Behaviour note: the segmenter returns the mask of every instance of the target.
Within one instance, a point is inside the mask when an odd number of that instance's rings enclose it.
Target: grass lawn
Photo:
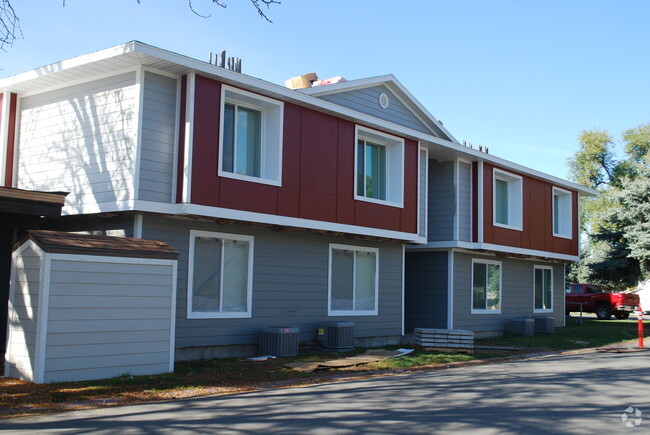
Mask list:
[[[437,369],[455,365],[462,365],[477,360],[508,357],[520,354],[552,350],[562,350],[601,346],[637,338],[636,319],[624,321],[603,321],[586,319],[581,327],[574,319],[567,319],[567,327],[559,329],[555,333],[530,337],[507,336],[485,340],[477,340],[477,344],[520,347],[519,351],[484,351],[472,354],[448,353],[418,350],[409,355],[354,367],[322,370],[307,374],[283,367],[285,363],[297,361],[322,361],[350,356],[367,350],[359,348],[349,352],[306,351],[296,357],[272,359],[265,361],[255,362],[245,359],[230,358],[176,363],[174,373],[149,376],[123,376],[105,380],[38,385],[10,378],[0,378],[0,418],[96,407],[147,402],[212,394],[229,394],[269,388],[287,387],[335,380],[342,377],[358,377],[383,375],[392,371]]]

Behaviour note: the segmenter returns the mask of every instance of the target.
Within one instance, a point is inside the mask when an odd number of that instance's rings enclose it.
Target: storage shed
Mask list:
[[[9,302],[9,329],[5,362],[5,375],[39,383],[101,379],[125,374],[140,375],[173,371],[174,352],[177,252],[164,242],[129,238],[98,236],[49,231],[30,231],[24,241],[17,245],[13,253]]]

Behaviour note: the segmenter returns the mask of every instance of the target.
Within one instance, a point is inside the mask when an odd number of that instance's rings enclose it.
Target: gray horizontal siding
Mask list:
[[[458,198],[459,224],[459,240],[470,242],[471,240],[472,211],[471,172],[471,165],[464,162],[459,162],[459,183],[458,187],[459,191]]]
[[[508,320],[515,317],[531,317],[545,315],[552,315],[556,326],[562,326],[564,313],[563,308],[564,291],[563,286],[564,268],[563,264],[474,255],[461,253],[454,253],[454,287],[453,306],[454,311],[453,324],[454,328],[488,332],[505,330]],[[502,261],[502,283],[501,314],[471,314],[471,264],[472,258]],[[552,313],[542,314],[534,313],[533,286],[533,271],[535,265],[553,266],[553,303],[554,309]]]
[[[150,201],[170,203],[172,193],[175,132],[177,111],[176,102],[177,80],[146,71],[144,82],[144,97],[142,113],[142,150],[140,164],[139,199]]]
[[[426,150],[420,150],[419,153],[420,158],[419,163],[419,182],[418,186],[419,190],[418,195],[418,235],[424,238],[427,234],[427,196],[428,170],[428,162]]]
[[[168,264],[133,264],[138,260],[111,258],[106,261],[97,261],[92,257],[82,260],[62,256],[51,261],[49,306],[47,328],[47,349],[45,355],[45,382],[79,380],[117,376],[125,373],[136,374],[150,374],[168,371],[170,352],[170,328],[172,324],[171,304],[173,268]]]
[[[429,128],[386,87],[383,85],[325,95],[317,96],[322,99],[381,119],[411,128],[421,132],[438,135]],[[384,92],[389,98],[389,108],[383,109],[379,104],[379,95]]]
[[[33,380],[36,354],[37,315],[39,306],[41,259],[32,248],[27,248],[18,255],[16,262],[13,289],[14,293],[10,305],[13,309],[9,314],[10,324],[8,353],[5,364],[5,376]]]
[[[356,323],[355,337],[371,337],[396,336],[401,334],[402,293],[402,245],[398,243],[384,243],[350,240],[305,232],[279,232],[260,227],[225,225],[210,222],[148,216],[144,216],[143,237],[165,241],[179,251],[176,343],[177,347],[256,344],[261,328],[269,326],[291,326],[300,328],[302,341],[316,339],[317,324],[326,321],[352,321]],[[252,307],[252,317],[241,319],[187,319],[187,286],[189,234],[191,229],[254,236],[254,257]],[[379,248],[379,316],[327,316],[329,243],[335,243]]]
[[[456,200],[454,186],[454,163],[449,161],[445,162],[441,162],[429,160],[428,213],[428,241],[449,241],[454,239],[454,221],[456,208],[455,206]]]
[[[405,298],[405,331],[410,334],[414,328],[447,328],[448,284],[448,252],[409,252],[406,257]]]

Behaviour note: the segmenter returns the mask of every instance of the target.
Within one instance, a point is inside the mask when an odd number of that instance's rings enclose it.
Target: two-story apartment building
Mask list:
[[[492,332],[502,330],[505,317],[554,312],[561,324],[564,263],[578,259],[577,198],[591,190],[461,145],[392,75],[300,90],[294,90],[145,44],[132,42],[1,79],[0,177],[5,186],[31,190],[68,192],[62,218],[48,220],[49,229],[165,241],[179,252],[175,329],[177,358],[184,359],[255,352],[258,332],[265,326],[299,326],[303,342],[315,340],[318,324],[333,320],[354,321],[357,343],[395,343],[412,327],[450,327]]]

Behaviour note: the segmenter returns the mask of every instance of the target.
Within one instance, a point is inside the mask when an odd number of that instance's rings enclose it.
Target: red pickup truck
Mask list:
[[[631,313],[636,310],[639,303],[639,296],[634,294],[616,293],[610,293],[604,290],[599,285],[575,283],[570,285],[566,292],[566,304],[565,309],[567,316],[571,312],[575,312],[580,311],[582,306],[582,312],[595,313],[599,319],[608,320],[613,313],[617,319],[627,319]]]

